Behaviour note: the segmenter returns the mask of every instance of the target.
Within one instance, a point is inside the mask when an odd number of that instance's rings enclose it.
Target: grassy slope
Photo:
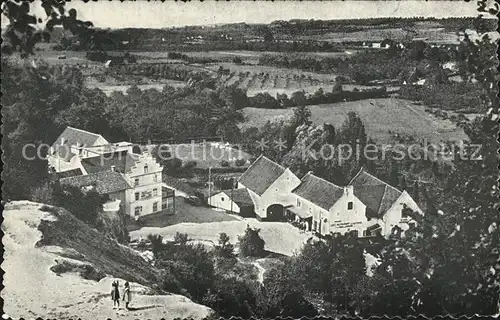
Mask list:
[[[158,276],[157,272],[129,248],[119,245],[114,241],[103,236],[75,218],[68,212],[58,208],[41,211],[43,205],[26,201],[6,203],[2,228],[5,235],[2,240],[5,250],[2,268],[5,272],[1,296],[4,300],[4,312],[14,318],[34,318],[38,317],[64,319],[95,319],[100,318],[143,319],[164,317],[165,319],[184,318],[201,319],[211,314],[211,309],[195,303],[183,296],[175,295],[158,295],[150,287]],[[131,281],[132,303],[133,310],[114,310],[110,298],[111,281],[118,280],[122,289],[125,280]]]
[[[349,111],[355,111],[363,121],[368,134],[379,142],[388,142],[390,138],[389,130],[396,133],[411,135],[418,139],[424,138],[434,142],[453,140],[468,139],[462,129],[456,127],[451,121],[439,119],[425,111],[425,107],[414,104],[410,101],[392,98],[384,99],[370,99],[358,101],[309,106],[312,114],[312,120],[314,124],[330,123],[339,129],[346,118]],[[244,113],[247,121],[242,124],[242,128],[259,127],[263,125],[269,120],[289,119],[293,114],[293,109],[265,109],[245,108]]]

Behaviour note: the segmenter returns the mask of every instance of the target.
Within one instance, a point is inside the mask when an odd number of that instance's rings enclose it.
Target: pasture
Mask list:
[[[407,100],[392,98],[372,99],[323,105],[308,106],[312,114],[311,119],[314,124],[329,123],[339,129],[347,117],[348,112],[352,111],[357,113],[363,121],[367,134],[378,142],[383,143],[390,142],[396,133],[408,136],[410,135],[417,139],[426,139],[431,142],[468,140],[467,136],[462,129],[458,127],[450,120],[440,119],[425,111],[425,107]],[[268,109],[247,108],[243,109],[246,121],[242,124],[240,128],[261,127],[268,121],[288,120],[293,114],[293,109]]]

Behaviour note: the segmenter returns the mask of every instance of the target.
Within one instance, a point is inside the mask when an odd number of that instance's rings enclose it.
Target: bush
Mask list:
[[[226,160],[221,160],[220,164],[222,168],[223,167],[229,167],[230,165],[230,163]]]
[[[238,166],[242,166],[246,164],[247,162],[247,160],[242,158],[238,159],[235,162],[236,165]]]
[[[197,166],[197,162],[193,160],[189,161],[188,161],[183,165],[184,169],[189,169],[193,168]]]
[[[234,252],[234,246],[228,241],[230,240],[229,236],[225,233],[220,233],[219,236],[218,244],[215,248],[215,255],[219,257],[226,258],[234,258],[235,256],[233,250]]]
[[[265,252],[264,247],[266,242],[259,236],[260,229],[252,229],[248,225],[244,235],[238,237],[240,244],[240,254],[245,257],[249,256],[258,257],[263,256]]]
[[[187,234],[185,233],[181,233],[177,232],[174,237],[174,242],[175,244],[186,245],[189,240],[190,240]]]
[[[147,238],[151,243],[152,247],[152,251],[155,257],[157,257],[159,252],[162,250],[163,246],[163,237],[160,235],[149,234],[147,237]]]

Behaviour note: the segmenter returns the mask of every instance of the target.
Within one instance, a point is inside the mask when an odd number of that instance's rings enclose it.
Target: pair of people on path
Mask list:
[[[120,306],[120,301],[119,282],[115,280],[112,284],[112,287],[111,296],[113,303],[113,307],[114,309],[117,305],[118,309]],[[125,287],[123,292],[123,296],[122,300],[126,303],[125,304],[126,309],[129,309],[129,304],[131,300],[131,295],[129,282],[125,282]]]

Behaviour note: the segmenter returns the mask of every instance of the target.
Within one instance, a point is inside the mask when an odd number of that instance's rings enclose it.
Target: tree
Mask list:
[[[294,117],[292,121],[294,126],[298,127],[304,125],[308,126],[312,124],[311,119],[310,121],[311,116],[311,112],[307,107],[303,105],[299,105],[298,107],[294,109]]]
[[[256,257],[260,257],[264,255],[265,251],[264,246],[265,248],[265,242],[259,234],[260,229],[250,228],[248,225],[243,236],[237,236],[240,243],[240,254],[245,257],[250,256]]]
[[[386,270],[393,270],[388,276],[392,283],[384,291],[393,293],[388,297],[380,296],[380,301],[385,300],[398,296],[407,308],[398,310],[398,315],[423,313],[430,316],[444,314],[451,315],[496,314],[500,311],[499,300],[500,284],[497,277],[500,271],[499,258],[500,235],[497,204],[499,195],[497,165],[498,161],[496,136],[498,132],[498,106],[495,88],[496,81],[493,70],[491,44],[488,37],[473,43],[467,36],[463,44],[469,52],[462,57],[467,67],[463,70],[466,78],[480,79],[478,83],[485,92],[482,103],[489,111],[483,117],[465,127],[472,143],[481,145],[480,157],[474,159],[456,157],[454,163],[455,169],[449,177],[444,189],[436,191],[424,217],[415,216],[417,227],[407,231],[404,238],[397,240],[393,248],[387,248],[383,259]],[[390,309],[377,310],[381,314],[394,314],[394,309]],[[429,199],[426,188],[424,188],[424,196]],[[470,152],[465,150],[465,155],[470,156]]]
[[[285,264],[274,267],[268,271],[265,280],[264,278],[266,313],[265,311],[266,317],[291,317],[295,318],[304,317],[314,317],[319,313],[314,306],[308,301],[304,297],[303,287],[299,280],[290,268]]]
[[[235,258],[234,250],[234,246],[229,242],[230,238],[229,237],[226,233],[220,233],[219,236],[218,245],[215,246],[215,255],[219,257],[226,258]]]
[[[191,241],[186,233],[182,233],[176,232],[175,236],[174,237],[174,243],[177,244],[182,245],[182,246],[186,245],[188,241]]]
[[[163,238],[161,235],[149,234],[147,237],[147,239],[151,242],[152,250],[153,253],[155,258],[157,258],[159,253],[162,251],[163,247]]]
[[[337,93],[337,94],[342,92],[343,91],[342,84],[340,82],[336,82],[332,89],[332,93]]]
[[[302,89],[302,91],[297,91],[293,93],[292,92],[291,98],[290,98],[294,105],[296,106],[305,105],[306,97],[305,93]]]
[[[84,44],[92,44],[93,34],[92,23],[88,21],[84,21],[77,19],[77,12],[75,9],[65,10],[65,2],[53,0],[45,1],[41,4],[47,17],[44,31],[39,26],[44,22],[42,19],[30,14],[30,3],[26,2],[18,2],[13,0],[9,0],[2,3],[2,14],[6,16],[9,21],[9,23],[2,34],[4,41],[2,44],[2,53],[11,54],[17,51],[24,57],[28,55],[33,54],[33,50],[36,44],[42,41],[48,41],[50,38],[50,34],[55,26],[59,25],[79,37]]]

